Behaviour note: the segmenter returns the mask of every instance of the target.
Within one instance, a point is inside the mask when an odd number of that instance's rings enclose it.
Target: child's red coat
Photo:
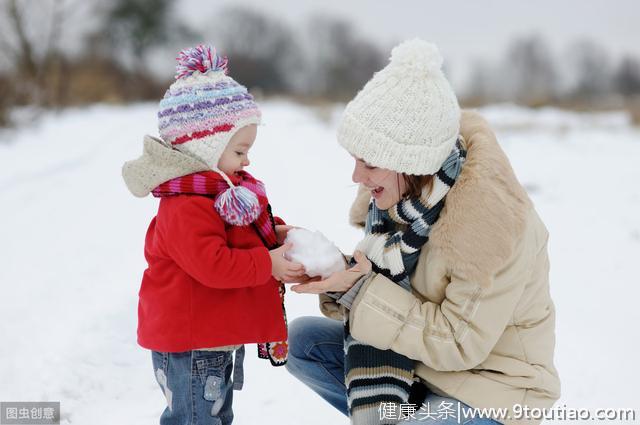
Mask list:
[[[251,226],[236,227],[226,224],[216,212],[211,197],[181,195],[161,199],[157,215],[152,221],[146,234],[145,255],[148,265],[144,274],[139,294],[138,321],[138,344],[148,349],[165,352],[179,352],[197,349],[256,342],[286,341],[287,335],[278,288],[280,283],[271,276],[271,259],[256,230]]]

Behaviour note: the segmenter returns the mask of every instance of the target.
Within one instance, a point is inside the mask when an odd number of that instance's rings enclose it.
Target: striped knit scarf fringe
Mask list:
[[[194,195],[207,196],[215,199],[220,194],[229,189],[229,185],[217,172],[207,171],[175,178],[161,184],[152,191],[154,197],[165,197],[181,195]],[[259,202],[261,213],[251,224],[255,229],[265,246],[269,249],[273,249],[278,246],[274,221],[264,185],[261,181],[256,179],[244,170],[237,175],[230,177],[235,185],[244,187],[255,194]],[[288,353],[288,341],[283,341],[258,343],[258,357],[265,359],[269,359],[272,365],[279,366],[286,364]],[[287,322],[284,300],[285,289],[284,284],[280,284],[279,291],[282,304],[283,314],[286,326]]]
[[[378,210],[373,199],[369,206],[365,230],[366,235],[356,249],[362,251],[372,263],[373,272],[382,274],[409,292],[411,287],[409,278],[416,265],[421,248],[428,240],[431,227],[437,220],[444,204],[446,194],[455,182],[461,171],[466,155],[462,140],[458,139],[454,148],[440,170],[435,174],[431,191],[424,190],[419,199],[403,199],[387,211]],[[414,360],[390,350],[381,350],[358,341],[350,336],[348,319],[345,323],[345,382],[347,389],[347,397],[351,423],[356,425],[375,424],[397,424],[402,418],[398,416],[391,419],[388,414],[383,415],[383,406],[396,405],[394,412],[402,413],[400,405],[409,403],[409,398],[414,379]],[[396,230],[402,228],[407,230]]]

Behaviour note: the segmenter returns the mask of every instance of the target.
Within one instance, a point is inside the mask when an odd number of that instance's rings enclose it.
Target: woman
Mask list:
[[[527,409],[550,408],[559,397],[560,383],[553,363],[555,314],[549,291],[547,241],[548,233],[485,120],[473,112],[461,112],[455,97],[440,68],[443,61],[435,45],[413,39],[393,49],[390,63],[376,74],[347,106],[338,133],[339,143],[355,158],[354,181],[362,186],[350,212],[351,223],[365,228],[365,237],[358,245],[353,267],[319,282],[306,282],[293,287],[294,292],[320,293],[320,309],[327,318],[305,317],[294,320],[289,327],[290,356],[286,369],[350,418],[353,423],[540,423],[540,418]],[[509,412],[489,411],[493,419],[482,419],[469,408],[506,408]]]

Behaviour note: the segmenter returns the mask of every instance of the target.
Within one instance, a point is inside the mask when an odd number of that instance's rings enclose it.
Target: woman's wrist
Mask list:
[[[346,308],[351,309],[353,302],[367,280],[374,274],[371,270],[367,273],[361,275],[351,288],[343,293],[341,297],[336,301],[337,303],[345,306]]]

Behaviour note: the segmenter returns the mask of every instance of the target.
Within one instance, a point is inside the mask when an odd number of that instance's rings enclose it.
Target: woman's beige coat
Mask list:
[[[373,275],[359,293],[350,312],[351,331],[354,338],[381,349],[390,349],[416,360],[416,373],[433,392],[455,398],[473,407],[512,408],[515,404],[532,408],[550,408],[560,395],[560,383],[553,361],[555,341],[555,310],[549,291],[549,262],[547,250],[548,233],[522,186],[518,182],[508,160],[485,120],[474,112],[464,112],[461,121],[461,133],[467,143],[467,159],[461,174],[447,196],[444,209],[432,229],[428,243],[423,247],[411,281],[413,292],[408,292],[381,275]],[[368,191],[361,190],[350,212],[352,224],[364,225],[370,196]],[[328,296],[320,295],[322,314],[342,321],[342,309]],[[497,418],[502,423],[526,423],[522,420]]]

